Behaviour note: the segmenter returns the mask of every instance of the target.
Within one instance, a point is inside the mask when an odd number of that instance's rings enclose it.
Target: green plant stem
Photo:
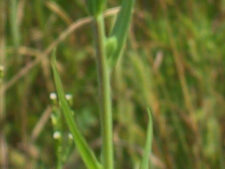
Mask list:
[[[17,14],[18,8],[18,1],[16,0],[10,0],[10,21],[11,27],[10,25],[11,31],[13,42],[13,44],[15,48],[18,48],[20,39],[18,20]]]
[[[103,16],[99,15],[100,16],[97,16],[95,20],[96,34],[97,56],[98,77],[99,83],[100,103],[101,119],[101,123],[103,151],[103,165],[104,169],[113,169],[113,144],[112,123],[112,118],[111,97],[110,76],[110,72],[107,60],[105,48],[105,32]]]

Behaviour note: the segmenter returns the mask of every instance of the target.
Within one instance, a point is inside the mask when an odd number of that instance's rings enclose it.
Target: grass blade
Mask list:
[[[116,63],[118,59],[122,54],[123,49],[125,45],[126,37],[127,39],[128,30],[130,25],[132,13],[133,8],[135,0],[123,0],[122,2],[121,9],[120,13],[118,15],[114,26],[112,30],[111,34],[109,38],[115,37],[117,42],[116,49],[116,50],[109,55],[109,61],[111,66],[114,66]]]
[[[89,12],[91,15],[96,17],[98,15],[103,12],[104,7],[106,3],[106,0],[86,0],[86,4]]]
[[[65,98],[65,96],[60,78],[56,68],[56,58],[55,53],[54,51],[51,62],[52,66],[53,74],[56,88],[58,95],[60,106],[65,117],[66,121],[71,133],[72,133],[74,140],[74,141],[81,156],[85,164],[88,169],[100,169],[102,168],[100,164],[95,156],[93,152],[88,145],[85,139],[82,135],[78,129],[77,125],[74,120],[73,117],[72,112]]]
[[[145,148],[142,160],[140,169],[148,169],[149,167],[149,156],[151,152],[152,143],[153,135],[153,123],[151,111],[150,109],[147,110],[149,118],[149,119],[147,131],[147,137],[146,141]]]

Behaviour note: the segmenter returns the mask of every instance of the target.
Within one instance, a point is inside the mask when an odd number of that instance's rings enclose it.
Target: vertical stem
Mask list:
[[[18,1],[16,0],[10,0],[10,25],[12,38],[14,47],[17,49],[19,46],[20,37],[19,36],[19,31],[18,18],[17,14],[18,8]]]
[[[112,123],[112,115],[110,85],[110,73],[107,61],[106,53],[105,48],[105,35],[104,20],[102,15],[100,15],[95,18],[96,35],[97,47],[97,57],[98,75],[99,85],[100,101],[101,119],[102,141],[103,147],[102,145],[103,151],[103,165],[104,169],[113,169],[113,144]]]

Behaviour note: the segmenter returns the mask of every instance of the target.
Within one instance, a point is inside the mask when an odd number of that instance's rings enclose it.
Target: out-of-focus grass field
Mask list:
[[[115,156],[116,158],[115,169],[130,169],[138,164],[145,141],[147,121],[146,107],[152,107],[154,122],[153,152],[151,156],[151,169],[225,169],[225,0],[136,0],[133,19],[124,55],[113,72],[112,82]],[[0,0],[0,64],[5,66],[4,79],[1,86],[0,99],[0,153],[1,169],[51,169],[55,168],[56,155],[54,147],[53,130],[50,119],[51,109],[50,92],[55,92],[49,61],[50,55],[54,47],[57,47],[58,67],[64,86],[65,91],[73,95],[73,107],[76,111],[76,120],[89,143],[99,155],[100,148],[100,139],[98,97],[94,43],[92,35],[92,27],[83,0]],[[84,167],[75,147],[65,165],[65,169],[83,169]],[[117,10],[113,10],[106,20],[107,27],[109,28]],[[109,9],[118,5],[120,1],[111,0],[108,5]]]

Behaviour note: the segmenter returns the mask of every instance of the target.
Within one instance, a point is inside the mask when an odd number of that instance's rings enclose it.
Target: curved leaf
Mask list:
[[[51,62],[53,73],[55,84],[58,95],[59,102],[60,104],[60,108],[61,108],[66,120],[67,124],[74,139],[74,141],[81,156],[85,164],[88,169],[100,169],[102,168],[100,164],[97,160],[93,152],[88,145],[85,139],[80,132],[78,128],[76,123],[73,118],[73,113],[68,104],[66,100],[61,81],[56,68],[56,62],[55,53],[54,51]]]
[[[109,38],[116,38],[117,44],[117,48],[108,56],[110,65],[113,66],[117,63],[118,58],[122,55],[123,48],[124,48],[127,37],[128,31],[130,25],[132,13],[133,8],[135,0],[124,0],[122,1],[121,10],[117,17],[116,21]]]

